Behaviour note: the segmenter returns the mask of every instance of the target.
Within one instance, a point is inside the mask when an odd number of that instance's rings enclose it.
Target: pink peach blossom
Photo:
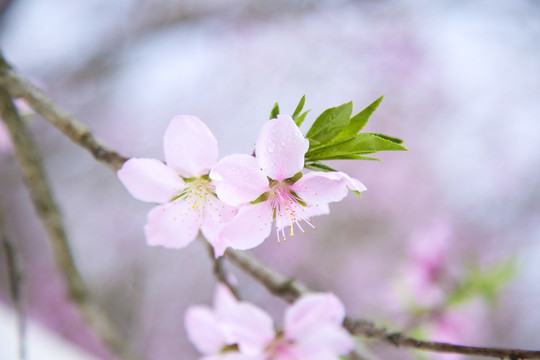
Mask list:
[[[192,306],[186,311],[185,326],[190,340],[202,354],[209,355],[203,359],[228,359],[228,355],[235,359],[256,360],[334,359],[353,350],[354,344],[351,335],[341,327],[345,314],[344,306],[335,295],[328,293],[305,294],[286,310],[283,330],[275,332],[273,322],[269,315],[259,308],[251,304],[236,300],[225,286],[218,285],[214,302],[214,309],[198,306]]]
[[[256,157],[238,154],[225,157],[211,169],[210,178],[215,182],[217,196],[224,202],[233,206],[241,206],[235,218],[223,227],[216,245],[216,256],[222,255],[227,247],[243,250],[256,247],[269,236],[274,217],[276,224],[278,241],[286,239],[284,227],[289,226],[289,235],[294,236],[294,225],[304,233],[303,224],[315,228],[311,223],[311,216],[329,213],[328,203],[342,200],[350,189],[357,191],[367,190],[363,184],[341,172],[310,172],[306,174],[300,173],[304,167],[304,157],[309,147],[309,141],[304,137],[291,117],[287,115],[279,115],[265,123],[256,144]]]
[[[214,194],[214,185],[207,175],[211,167],[217,160],[218,154],[217,141],[206,125],[196,117],[183,115],[174,117],[164,133],[164,149],[166,164],[156,159],[142,158],[134,158],[127,160],[117,174],[119,178],[131,195],[142,201],[158,203],[148,214],[148,221],[144,228],[147,244],[152,245],[161,245],[168,248],[183,248],[195,239],[200,229],[210,243],[214,243],[223,225],[233,217],[236,212],[235,208],[222,203]]]

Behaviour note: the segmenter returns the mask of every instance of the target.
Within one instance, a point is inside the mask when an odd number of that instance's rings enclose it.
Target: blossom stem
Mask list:
[[[224,267],[224,257],[215,258],[214,253],[214,249],[212,245],[204,238],[200,237],[200,239],[204,246],[207,248],[210,258],[214,262],[213,272],[218,281],[224,284],[231,292],[237,300],[241,300],[239,294],[238,289],[232,283]]]

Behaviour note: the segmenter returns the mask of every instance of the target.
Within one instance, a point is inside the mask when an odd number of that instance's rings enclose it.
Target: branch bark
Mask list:
[[[12,98],[21,97],[39,114],[57,128],[74,142],[87,150],[98,160],[106,164],[117,171],[127,159],[127,158],[108,148],[102,141],[95,137],[89,128],[83,123],[65,111],[57,105],[41,91],[21,76],[8,64],[0,52],[0,86],[6,87]]]
[[[235,285],[233,284],[229,275],[226,271],[224,267],[224,258],[220,257],[216,259],[214,256],[214,249],[212,245],[208,241],[201,237],[200,239],[204,246],[207,248],[210,258],[214,265],[213,268],[213,272],[216,279],[227,287],[235,297],[236,299],[240,300],[239,292]]]
[[[96,159],[105,163],[115,170],[119,169],[127,159],[107,147],[100,141],[96,140],[88,128],[76,119],[66,113],[43,94],[20,76],[0,57],[0,86],[4,85],[10,92],[12,96],[22,96],[37,112],[54,125],[77,144],[85,148],[93,154]],[[425,341],[412,338],[398,332],[389,331],[383,328],[379,328],[373,323],[369,321],[347,317],[344,322],[343,326],[354,335],[375,339],[400,347],[409,348],[426,351],[450,353],[515,360],[528,359],[540,359],[540,351],[534,351],[515,349],[480,347],[475,347],[436,342]],[[301,295],[310,291],[307,287],[285,276],[265,265],[247,253],[228,249],[224,256],[258,281],[272,293],[288,302],[292,302]]]
[[[18,346],[19,360],[26,360],[26,328],[24,306],[22,291],[22,286],[23,272],[18,253],[7,228],[7,225],[4,217],[3,206],[0,205],[0,239],[2,243],[7,267],[9,291],[12,303],[16,311],[17,319]]]
[[[19,117],[10,95],[6,89],[0,85],[0,113],[10,133],[15,152],[21,171],[24,182],[28,190],[36,212],[46,231],[56,264],[64,279],[67,286],[69,295],[85,320],[93,329],[108,349],[121,359],[131,360],[137,358],[127,346],[122,334],[107,316],[95,306],[75,264],[61,220],[61,216],[47,182],[38,150],[28,130]]]

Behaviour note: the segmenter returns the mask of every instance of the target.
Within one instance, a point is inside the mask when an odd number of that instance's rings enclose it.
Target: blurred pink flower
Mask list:
[[[217,161],[218,153],[217,141],[206,125],[195,116],[176,116],[169,124],[164,135],[164,149],[166,164],[156,159],[142,158],[134,158],[127,160],[117,174],[119,178],[131,195],[142,201],[160,203],[149,212],[144,231],[148,245],[160,245],[170,248],[182,248],[194,240],[200,230],[212,245],[224,223],[232,218],[236,212],[235,208],[224,204],[214,195],[214,186],[208,176],[211,166]]]
[[[286,310],[284,330],[276,333],[270,316],[262,310],[254,305],[236,300],[224,285],[217,286],[213,310],[202,306],[192,306],[186,311],[185,326],[190,340],[202,354],[211,355],[205,359],[229,359],[285,360],[304,359],[334,359],[351,351],[354,346],[353,338],[341,327],[345,314],[344,307],[337,297],[329,293],[317,293],[304,295]]]
[[[489,307],[483,300],[477,298],[449,309],[433,320],[430,326],[430,336],[433,340],[438,341],[452,343],[472,343],[483,342],[489,331],[490,326],[486,320],[490,318]],[[457,360],[467,358],[461,355],[438,354],[433,357],[439,360]]]
[[[405,272],[408,284],[410,286],[412,301],[418,305],[428,308],[439,306],[445,301],[446,293],[446,289],[450,283],[451,278],[448,263],[448,253],[452,238],[452,229],[449,221],[441,220],[425,228],[411,238],[409,254],[410,262],[408,270]]]
[[[234,206],[241,206],[236,217],[222,229],[216,248],[216,255],[221,255],[227,247],[243,250],[256,247],[270,235],[273,218],[276,218],[276,229],[281,231],[281,237],[286,240],[284,227],[290,226],[290,235],[294,236],[293,225],[297,226],[303,232],[302,223],[315,228],[311,223],[311,216],[329,213],[328,203],[342,200],[350,189],[358,191],[367,190],[363,184],[341,172],[311,172],[302,176],[301,171],[304,167],[304,157],[309,147],[309,141],[304,137],[291,117],[287,115],[278,115],[276,119],[269,120],[263,127],[256,144],[256,158],[248,155],[238,154],[225,157],[211,169],[210,178],[215,182],[217,196],[224,202]],[[278,244],[281,238],[277,231]]]

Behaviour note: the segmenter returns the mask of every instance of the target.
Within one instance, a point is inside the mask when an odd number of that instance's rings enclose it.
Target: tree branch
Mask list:
[[[238,251],[228,248],[224,255],[224,256],[258,281],[269,291],[273,294],[291,303],[303,294],[310,292],[308,288],[301,284],[277,272],[265,265],[245,251]]]
[[[36,111],[79,145],[87,149],[99,160],[106,163],[113,169],[119,169],[126,158],[111,150],[101,142],[95,139],[89,129],[73,117],[67,114],[38,90],[21,77],[0,57],[0,85],[4,85],[10,91],[12,96],[23,96]],[[514,349],[479,347],[473,347],[437,342],[424,341],[408,337],[398,332],[392,332],[385,329],[376,327],[372,322],[347,317],[344,322],[344,327],[354,335],[376,339],[400,347],[411,348],[419,350],[480,356],[514,360],[529,359],[540,359],[540,351],[533,351]],[[291,303],[301,295],[310,291],[307,287],[281,274],[262,263],[247,253],[228,249],[225,253],[225,257],[256,279],[272,293]]]
[[[28,190],[36,212],[46,231],[56,264],[64,278],[70,298],[75,304],[83,317],[101,339],[108,349],[121,359],[137,359],[123,340],[123,336],[107,316],[103,313],[93,304],[88,291],[77,269],[68,244],[66,235],[62,225],[60,213],[56,205],[46,180],[38,150],[28,130],[19,117],[9,93],[4,87],[0,86],[0,113],[9,131],[25,184]]]
[[[214,249],[212,245],[208,241],[201,237],[200,239],[203,244],[207,249],[211,260],[214,264],[213,271],[214,275],[218,281],[225,285],[238,300],[240,300],[239,292],[235,285],[231,281],[229,274],[227,274],[224,268],[224,258],[220,257],[216,259],[214,256]]]
[[[8,279],[10,297],[17,314],[17,322],[18,344],[19,360],[26,360],[26,336],[25,316],[21,284],[23,277],[23,272],[15,246],[8,233],[6,222],[4,218],[3,207],[0,205],[0,239],[2,243],[6,260]]]
[[[117,171],[127,159],[109,148],[100,140],[95,137],[87,126],[58,106],[41,91],[13,70],[0,53],[0,86],[6,87],[12,98],[21,97],[39,114],[57,128],[74,142],[89,151],[96,159],[105,163]]]

